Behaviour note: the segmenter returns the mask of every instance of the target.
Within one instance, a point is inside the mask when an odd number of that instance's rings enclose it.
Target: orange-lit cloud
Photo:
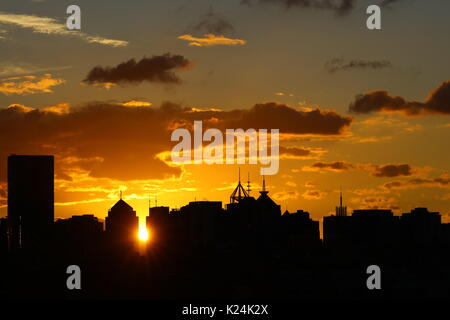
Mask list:
[[[356,205],[358,208],[363,209],[387,209],[394,210],[394,211],[399,209],[399,206],[397,204],[397,199],[393,197],[376,196],[372,196],[370,197],[352,198],[350,201],[351,203]]]
[[[76,37],[90,43],[95,43],[115,47],[121,47],[129,45],[127,41],[117,40],[105,38],[98,36],[89,35],[83,32],[73,32],[67,29],[66,24],[59,22],[55,19],[47,17],[42,17],[34,15],[18,14],[13,14],[0,12],[0,24],[9,25],[31,30],[35,33],[50,35],[54,35]]]
[[[204,47],[208,47],[220,45],[236,46],[237,45],[246,45],[246,40],[228,38],[222,35],[218,36],[211,34],[206,34],[203,38],[195,37],[189,34],[185,34],[178,37],[178,39],[184,40],[189,42],[189,46]]]
[[[41,109],[43,110],[41,111],[54,113],[56,114],[60,114],[60,115],[69,113],[70,109],[70,105],[67,103],[62,103],[55,105],[51,106],[47,106]]]
[[[129,100],[131,101],[123,102],[122,104],[123,106],[128,107],[147,107],[152,106],[152,103],[144,101],[134,100]]]
[[[212,126],[222,130],[229,128],[277,128],[283,131],[298,134],[339,134],[351,121],[337,114],[318,110],[307,112],[297,111],[285,105],[270,104],[258,104],[251,108],[227,111],[216,109],[198,111],[172,103],[165,103],[157,108],[131,108],[120,103],[110,102],[106,103],[90,103],[72,108],[66,103],[37,109],[21,105],[13,105],[0,110],[0,157],[5,159],[9,153],[24,154],[54,154],[56,159],[56,174],[58,179],[71,181],[74,175],[86,174],[92,178],[105,178],[123,181],[162,179],[180,176],[183,168],[172,166],[157,155],[169,152],[175,144],[171,141],[170,136],[175,123],[186,125],[192,124],[194,120],[204,120],[205,128]],[[0,163],[0,181],[5,181],[5,161]],[[290,148],[289,152],[301,152],[300,150]],[[214,117],[217,122],[207,122]]]
[[[389,95],[387,91],[383,90],[379,90],[356,96],[355,101],[350,104],[349,111],[360,114],[365,114],[374,112],[397,113],[403,114],[409,116],[421,116],[435,114],[450,115],[450,81],[445,81],[437,88],[431,92],[425,102],[409,101],[402,97]]]
[[[60,85],[66,81],[64,79],[56,78],[52,78],[52,74],[45,74],[41,77],[32,75],[22,76],[0,79],[0,92],[6,95],[13,95],[11,94],[24,95],[42,93],[49,93],[53,92],[51,89],[52,87]]]
[[[318,190],[306,190],[302,195],[303,198],[307,200],[319,200],[323,198],[326,194],[325,192]]]

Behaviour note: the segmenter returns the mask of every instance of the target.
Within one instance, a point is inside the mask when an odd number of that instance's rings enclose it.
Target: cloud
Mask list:
[[[325,153],[326,151],[322,149],[318,148],[310,148],[294,147],[290,147],[280,146],[279,150],[280,156],[283,158],[294,159],[309,159],[317,157],[321,154]]]
[[[123,181],[162,179],[179,176],[182,171],[179,166],[173,167],[157,156],[171,150],[176,143],[171,141],[170,137],[173,129],[181,126],[188,127],[196,120],[204,120],[204,127],[213,126],[224,131],[227,128],[277,128],[298,133],[331,133],[323,128],[329,124],[328,115],[317,111],[312,111],[312,117],[307,113],[302,113],[295,118],[298,111],[286,107],[273,109],[263,104],[256,108],[225,111],[219,109],[195,111],[190,108],[167,102],[158,107],[135,107],[123,106],[121,102],[93,102],[78,106],[73,106],[63,103],[38,109],[18,104],[14,104],[0,110],[0,159],[5,160],[8,154],[55,154],[56,178],[68,181],[76,179],[101,178]],[[6,181],[6,161],[0,161],[0,181]],[[305,129],[303,123],[312,121],[317,123]],[[270,117],[265,119],[265,108],[269,108]],[[298,127],[287,121],[299,121]],[[216,118],[218,122],[208,122],[212,117]],[[335,126],[331,132],[335,133],[339,132]],[[269,120],[275,121],[273,126]]]
[[[381,6],[386,6],[384,7],[390,6],[390,5],[401,1],[402,0],[383,0],[381,4]]]
[[[413,175],[413,171],[410,165],[408,164],[387,164],[389,165],[376,166],[374,169],[373,175],[377,177],[390,177],[405,176],[409,176]]]
[[[319,200],[323,198],[326,194],[326,193],[319,190],[306,190],[302,195],[303,198],[307,200]]]
[[[7,96],[12,94],[23,95],[42,93],[49,93],[53,92],[51,89],[52,87],[60,85],[66,81],[64,79],[56,78],[52,78],[52,74],[45,74],[41,77],[31,75],[14,77],[8,78],[0,79],[0,92]]]
[[[30,29],[35,33],[54,35],[77,37],[89,43],[95,43],[115,47],[120,47],[127,46],[128,42],[126,41],[110,39],[97,36],[92,36],[80,31],[70,31],[65,24],[59,22],[55,19],[47,17],[42,17],[34,15],[14,14],[0,12],[0,24],[10,25],[26,29]]]
[[[291,199],[293,200],[298,199],[299,194],[296,190],[293,190],[289,191],[283,191],[274,193],[273,196],[274,199],[281,202],[286,201]]]
[[[8,61],[0,63],[0,76],[13,76],[31,74],[45,72],[54,71],[58,71],[72,68],[71,66],[53,67],[44,68],[35,66],[27,63],[23,63],[13,62]]]
[[[295,147],[286,147],[280,146],[280,153],[281,155],[284,154],[293,156],[298,157],[306,157],[310,155],[311,154],[311,150],[310,149]]]
[[[390,61],[384,60],[376,61],[378,60],[354,60],[346,61],[340,58],[337,58],[330,60],[325,63],[325,68],[330,75],[339,71],[344,71],[354,69],[380,69],[393,67]]]
[[[236,46],[237,45],[245,45],[247,41],[239,39],[232,39],[221,35],[217,36],[213,34],[206,34],[203,38],[195,37],[189,34],[185,34],[178,37],[178,39],[189,41],[189,46],[204,47],[208,47],[220,45]]]
[[[314,171],[321,172],[328,171],[339,172],[343,172],[352,170],[356,167],[355,166],[351,164],[344,161],[338,161],[334,162],[319,162],[312,164],[314,165],[304,167],[302,171]]]
[[[231,111],[226,114],[226,118],[224,122],[227,128],[238,128],[243,125],[244,128],[257,128],[280,129],[280,133],[295,134],[342,135],[352,122],[352,118],[348,117],[344,117],[333,111],[324,111],[317,109],[306,111],[299,111],[292,108],[285,104],[273,102],[258,103],[249,110]]]
[[[148,107],[152,105],[152,103],[144,101],[134,100],[129,100],[131,101],[123,102],[122,104],[123,106],[128,107]]]
[[[352,11],[355,6],[356,0],[299,0],[254,0],[256,1],[248,0],[244,0],[240,3],[251,6],[257,3],[268,3],[280,5],[287,9],[298,7],[304,9],[310,9],[308,8],[327,10],[333,11],[339,15],[344,15]]]
[[[393,197],[373,196],[370,197],[354,198],[351,199],[351,203],[352,203],[357,205],[359,209],[383,209],[398,210],[401,208],[396,204],[397,200],[397,199]]]
[[[241,4],[250,6],[250,7],[256,4],[272,4],[281,6],[288,10],[296,7],[303,9],[308,9],[327,10],[332,11],[341,16],[345,15],[351,12],[356,6],[360,2],[357,0],[241,0]],[[400,0],[382,0],[380,4],[382,6],[389,6],[395,3],[400,2]]]
[[[152,56],[150,59],[145,57],[138,61],[131,59],[114,67],[103,67],[97,66],[90,71],[83,82],[92,85],[98,85],[108,87],[116,85],[137,84],[141,83],[145,81],[153,83],[170,84],[178,84],[182,82],[174,71],[183,71],[189,69],[192,65],[191,61],[180,55],[172,55],[167,53],[160,56]]]
[[[199,32],[205,32],[209,34],[218,34],[222,35],[228,33],[234,33],[234,28],[232,24],[224,18],[222,14],[216,12],[215,13],[211,7],[207,13],[200,16],[199,21],[190,26],[189,29],[196,33]]]
[[[390,96],[386,90],[379,90],[356,96],[354,101],[349,106],[349,111],[358,114],[366,114],[374,112],[381,112],[390,113],[394,112],[403,114],[409,116],[421,116],[434,114],[449,115],[450,113],[450,81],[445,81],[437,88],[431,92],[425,102],[408,101],[402,97],[396,96]]]
[[[302,171],[321,172],[331,171],[334,172],[344,172],[354,170],[361,170],[370,172],[373,176],[378,177],[388,177],[407,176],[411,176],[417,173],[419,170],[412,169],[409,164],[387,164],[383,165],[363,164],[353,164],[343,161],[337,161],[333,162],[317,162],[309,166],[303,167]]]
[[[38,109],[16,105],[0,110],[0,158],[5,160],[8,154],[54,154],[56,159],[56,171],[57,177],[69,180],[83,173],[94,178],[107,178],[127,181],[132,180],[161,179],[172,176],[178,176],[181,172],[180,168],[170,167],[155,156],[159,153],[171,149],[170,133],[167,128],[172,121],[170,107],[163,105],[160,109],[146,108],[132,108],[106,103],[91,103],[79,107],[66,109],[66,112],[55,112],[54,108]],[[0,180],[5,180],[5,161],[0,161]]]
[[[412,179],[401,181],[395,181],[384,184],[383,187],[387,189],[412,189],[420,187],[431,187],[450,188],[450,176],[447,172],[438,177],[434,178],[420,178]]]

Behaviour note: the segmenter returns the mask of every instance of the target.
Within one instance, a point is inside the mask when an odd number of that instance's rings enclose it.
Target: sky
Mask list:
[[[191,128],[194,120],[201,120],[208,128],[280,129],[280,168],[278,174],[265,177],[269,194],[286,211],[307,210],[316,221],[333,213],[342,189],[345,204],[349,209],[370,208],[391,209],[397,215],[419,206],[443,213],[443,222],[450,222],[450,185],[448,141],[450,137],[450,44],[448,40],[450,3],[446,1],[316,0],[299,1],[275,0],[104,1],[80,0],[75,3],[81,8],[81,30],[66,30],[67,8],[74,1],[54,0],[3,0],[0,5],[0,216],[7,215],[6,160],[8,154],[55,154],[55,218],[63,218],[79,214],[94,214],[103,219],[122,191],[124,200],[134,207],[141,219],[148,213],[149,202],[176,208],[195,200],[218,200],[226,204],[237,182],[239,166],[244,184],[250,175],[251,195],[257,196],[262,184],[259,165],[174,164],[167,156],[176,143],[169,138],[175,128]],[[368,30],[366,8],[371,4],[381,5],[382,30]]]

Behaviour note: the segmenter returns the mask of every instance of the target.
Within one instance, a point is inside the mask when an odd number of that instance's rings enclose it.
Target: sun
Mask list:
[[[138,239],[143,242],[144,242],[148,241],[149,237],[149,233],[146,227],[140,227],[138,233]]]

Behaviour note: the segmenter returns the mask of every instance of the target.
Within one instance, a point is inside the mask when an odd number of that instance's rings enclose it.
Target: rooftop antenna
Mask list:
[[[155,196],[155,207],[157,207],[157,196]]]
[[[342,187],[340,187],[340,207],[342,207]]]
[[[151,196],[149,193],[148,197],[149,203],[148,204],[150,209],[151,207]]]
[[[248,172],[247,190],[247,192],[250,197],[251,188],[250,187],[250,175]]]
[[[120,200],[122,200],[122,190],[120,190]]]

